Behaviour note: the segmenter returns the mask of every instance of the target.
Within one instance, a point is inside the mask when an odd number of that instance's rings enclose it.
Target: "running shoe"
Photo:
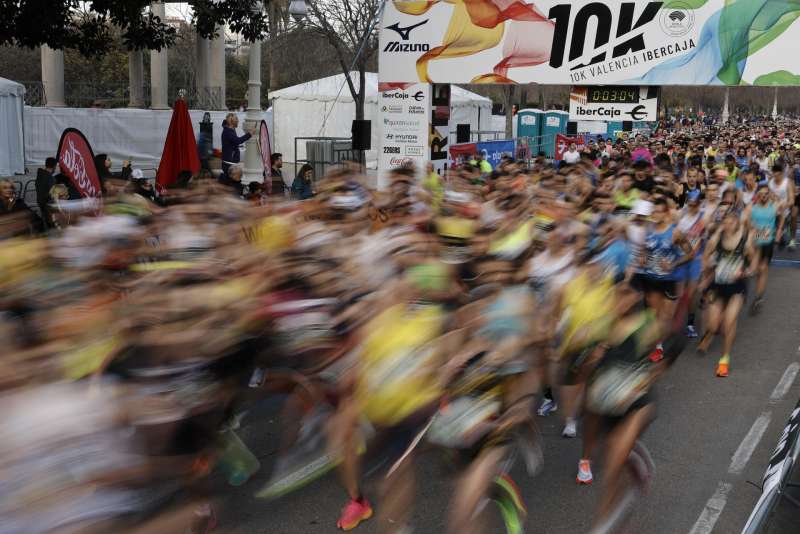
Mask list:
[[[337,523],[337,527],[344,531],[349,531],[357,527],[363,521],[368,519],[372,516],[373,511],[369,503],[366,499],[352,499],[345,507],[342,511],[340,518]]]
[[[791,239],[788,245],[788,249],[792,251],[793,251],[797,248],[796,241],[795,239]]]
[[[686,337],[689,338],[697,338],[698,334],[694,326],[692,325],[687,325],[686,330]]]
[[[558,410],[558,406],[555,400],[549,398],[545,398],[537,411],[537,415],[544,417]]]
[[[649,357],[650,361],[654,362],[655,363],[659,362],[664,359],[663,358],[664,350],[660,343],[656,348],[650,355]]]
[[[562,432],[562,437],[567,438],[575,438],[577,434],[576,420],[572,418],[568,418],[566,422],[565,426]]]
[[[763,301],[764,301],[763,297],[757,297],[753,302],[750,309],[750,314],[752,315],[756,315],[760,312],[763,305]]]
[[[576,478],[576,482],[580,485],[591,485],[593,481],[593,477],[591,469],[591,464],[590,460],[583,459],[579,461],[579,468],[578,473]]]
[[[729,377],[729,365],[730,359],[728,355],[724,355],[719,361],[717,370],[716,375],[718,377]]]

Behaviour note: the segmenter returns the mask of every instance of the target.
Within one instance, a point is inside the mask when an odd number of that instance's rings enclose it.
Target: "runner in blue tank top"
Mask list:
[[[754,233],[754,240],[759,252],[757,273],[756,296],[751,307],[751,314],[757,314],[763,304],[763,297],[768,277],[768,269],[773,253],[774,245],[782,236],[784,222],[784,215],[778,212],[778,207],[770,199],[770,191],[766,183],[758,186],[756,197],[756,202],[752,207],[750,220]]]

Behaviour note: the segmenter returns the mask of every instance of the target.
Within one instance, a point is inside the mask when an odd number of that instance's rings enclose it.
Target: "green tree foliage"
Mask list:
[[[75,49],[85,56],[101,56],[113,50],[114,28],[118,33],[127,50],[159,49],[174,46],[178,31],[148,11],[150,0],[0,0],[0,45],[34,48],[45,44],[55,49]],[[268,34],[268,18],[264,9],[255,9],[262,4],[256,0],[227,0],[221,3],[210,0],[195,0],[188,2],[193,9],[192,23],[203,38],[215,36],[217,26],[226,24],[234,31],[251,40],[262,38]]]

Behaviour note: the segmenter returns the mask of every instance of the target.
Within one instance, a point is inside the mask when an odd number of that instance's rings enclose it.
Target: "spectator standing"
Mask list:
[[[281,153],[273,153],[271,156],[271,189],[268,193],[272,196],[285,197],[287,193],[287,188],[283,177],[282,170],[283,162]]]
[[[49,211],[48,206],[50,202],[50,190],[56,183],[56,177],[57,159],[50,157],[45,160],[45,167],[38,169],[35,183],[36,189],[36,201],[41,213],[41,217],[45,227],[51,227]]]
[[[239,123],[238,116],[233,113],[229,113],[222,125],[221,143],[222,149],[222,166],[223,174],[227,174],[231,166],[240,163],[240,146],[252,137],[252,132],[246,132],[243,136],[238,136],[236,131]]]
[[[241,197],[244,191],[244,186],[241,181],[243,172],[240,165],[236,164],[230,166],[227,173],[220,176],[219,182],[223,185],[230,187],[236,195],[236,196]]]
[[[42,231],[42,224],[41,220],[34,211],[29,208],[22,198],[17,198],[14,183],[7,179],[0,179],[0,217],[7,215],[15,215],[24,214],[28,216],[28,231],[36,233]]]

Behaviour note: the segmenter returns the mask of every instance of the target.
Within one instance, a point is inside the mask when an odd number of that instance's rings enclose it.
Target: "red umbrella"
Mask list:
[[[186,102],[179,98],[175,103],[172,116],[156,178],[157,186],[163,189],[175,182],[179,173],[183,171],[189,171],[194,175],[198,173],[200,168],[200,163],[196,141],[191,120]]]

